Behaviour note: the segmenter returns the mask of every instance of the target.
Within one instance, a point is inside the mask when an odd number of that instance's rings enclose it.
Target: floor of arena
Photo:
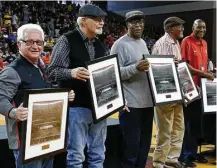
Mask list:
[[[216,165],[213,164],[216,160],[215,156],[212,156],[213,153],[212,152],[214,149],[214,145],[202,145],[202,153],[206,154],[206,158],[208,159],[208,163],[206,164],[201,164],[197,163],[197,168],[216,168]],[[149,154],[149,158],[145,168],[152,168],[152,160],[154,149],[156,144],[156,140],[155,135],[156,137],[156,131],[154,123],[153,124],[153,129],[152,138],[152,142]],[[109,118],[118,119],[118,113],[114,114]]]
[[[206,158],[208,159],[208,163],[206,164],[197,164],[197,168],[216,168],[216,165],[212,164],[216,161],[216,159],[212,152],[214,148],[214,145],[203,145],[202,147],[202,151],[205,155],[206,153]],[[152,142],[149,154],[149,157],[145,168],[152,168],[152,159],[155,146],[156,142],[155,141],[156,131],[154,123],[153,125],[153,131],[152,138]],[[4,133],[2,132],[6,131],[5,128],[3,128],[5,124],[4,117],[0,115],[0,135],[1,139],[4,135]],[[111,119],[109,124],[114,124],[114,125],[118,123],[118,115],[117,113],[113,115],[109,118]],[[1,168],[1,164],[0,166]]]

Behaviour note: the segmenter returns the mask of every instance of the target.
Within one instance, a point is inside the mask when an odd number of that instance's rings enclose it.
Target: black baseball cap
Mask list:
[[[101,9],[95,5],[89,4],[87,4],[83,6],[79,9],[78,16],[79,17],[83,17],[87,16],[98,17],[103,17],[107,16],[106,12],[105,12]]]

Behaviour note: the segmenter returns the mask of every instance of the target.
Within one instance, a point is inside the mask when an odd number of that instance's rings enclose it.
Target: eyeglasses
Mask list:
[[[138,23],[141,27],[144,23],[144,20],[142,19],[140,20],[133,20],[129,22],[133,25],[137,25]]]
[[[44,41],[36,40],[37,41],[31,40],[19,40],[25,42],[27,46],[31,46],[34,45],[35,42],[37,46],[43,46],[44,45]]]

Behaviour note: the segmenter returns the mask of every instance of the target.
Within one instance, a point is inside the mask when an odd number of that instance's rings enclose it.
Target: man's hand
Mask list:
[[[122,109],[128,112],[130,112],[129,108],[125,105],[126,106]]]
[[[68,99],[70,102],[74,101],[75,95],[74,91],[72,90],[69,92]]]
[[[147,72],[149,70],[150,64],[148,60],[146,59],[141,59],[143,60],[139,60],[136,65],[136,69],[139,71],[145,72],[143,71]]]
[[[79,80],[86,81],[88,78],[89,80],[89,73],[87,69],[83,67],[77,67],[79,68],[72,69],[71,72],[72,77]]]
[[[23,121],[27,120],[28,114],[28,108],[24,108],[23,105],[23,103],[21,103],[19,107],[15,109],[15,118],[19,121]],[[11,111],[9,115],[10,115],[11,119],[12,117],[12,113],[11,115],[12,111]]]
[[[206,78],[210,80],[214,80],[214,74],[211,72],[206,72],[204,76]]]
[[[198,92],[200,98],[201,94],[201,88],[200,87],[196,85],[196,88]]]
[[[174,57],[174,62],[176,66],[177,67],[178,67],[179,61],[177,57]]]
[[[183,95],[184,99],[184,103],[185,101],[184,106],[187,107],[187,104],[189,101],[188,97],[185,95]]]
[[[124,110],[128,112],[130,112],[130,111],[127,105],[127,100],[125,98],[125,105],[123,109]]]

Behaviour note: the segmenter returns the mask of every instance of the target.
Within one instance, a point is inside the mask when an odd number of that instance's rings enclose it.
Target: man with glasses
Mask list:
[[[149,67],[149,62],[143,58],[143,54],[149,54],[145,41],[141,38],[144,28],[144,16],[143,12],[139,11],[131,11],[126,14],[127,34],[119,38],[113,45],[111,49],[111,54],[118,53],[121,75],[124,90],[124,94],[127,101],[127,106],[129,107],[129,111],[125,110],[120,111],[119,116],[120,126],[123,136],[124,143],[123,152],[123,156],[121,160],[122,168],[144,168],[147,158],[150,147],[152,132],[153,116],[154,112],[152,99],[149,86],[146,72],[148,71]]]
[[[9,148],[13,150],[15,158],[16,168],[53,168],[53,157],[51,157],[31,162],[27,164],[21,164],[20,160],[20,155],[19,151],[20,145],[19,133],[18,122],[27,120],[28,114],[28,108],[23,107],[24,91],[26,89],[39,89],[48,87],[46,82],[46,78],[44,78],[44,72],[42,67],[42,63],[39,57],[43,49],[44,37],[44,33],[42,29],[39,25],[33,24],[27,24],[20,27],[17,32],[18,36],[18,45],[20,56],[4,69],[0,72],[0,113],[4,115],[6,119]],[[74,94],[72,91],[69,96],[69,100],[72,101],[74,98]]]
[[[173,104],[160,105],[156,106],[155,117],[156,128],[157,130],[156,142],[157,142],[154,153],[153,160],[153,167],[158,168],[180,168],[184,167],[178,160],[181,152],[184,133],[184,123],[183,108],[182,104],[172,103]],[[183,37],[183,33],[184,29],[183,25],[185,22],[181,19],[177,17],[168,17],[164,22],[164,27],[165,33],[155,44],[153,48],[152,54],[157,55],[175,55],[175,62],[182,59],[180,51],[180,47],[178,39]]]
[[[103,168],[103,164],[105,157],[105,148],[104,144],[106,137],[106,133],[107,129],[106,120],[103,120],[96,124],[93,123],[92,113],[91,96],[88,87],[87,79],[89,79],[89,75],[88,71],[85,67],[85,62],[104,56],[107,54],[102,44],[96,36],[97,35],[102,34],[102,30],[106,13],[96,6],[94,5],[88,4],[81,7],[79,10],[77,21],[78,27],[72,31],[61,36],[58,40],[53,50],[50,64],[48,67],[48,74],[50,79],[55,82],[59,82],[59,87],[67,88],[71,88],[75,91],[76,95],[74,103],[70,104],[69,117],[67,147],[67,168],[83,168],[82,164],[85,159],[84,152],[85,147],[87,144],[87,151],[89,167],[99,168]]]

